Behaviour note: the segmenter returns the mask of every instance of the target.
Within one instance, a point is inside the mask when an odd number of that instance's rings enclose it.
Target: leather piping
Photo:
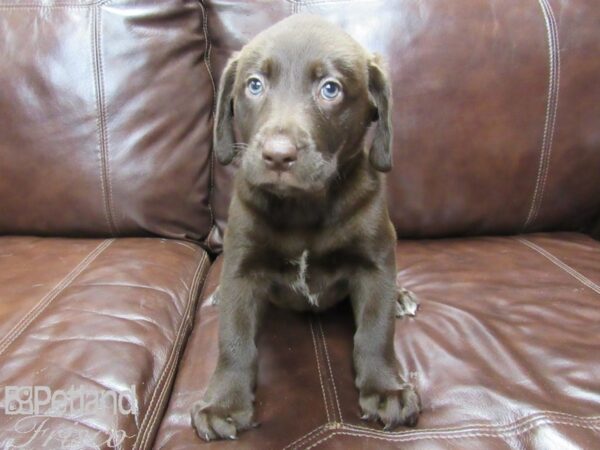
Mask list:
[[[180,356],[189,333],[193,325],[193,316],[198,298],[198,293],[199,287],[203,285],[209,271],[204,270],[206,261],[208,257],[207,253],[203,253],[202,258],[199,263],[193,278],[188,297],[187,305],[174,341],[171,351],[146,408],[146,412],[133,446],[133,450],[150,448],[152,444],[151,440],[157,431],[157,423],[162,418],[168,399],[167,394],[170,393]],[[204,272],[203,276],[200,275]]]
[[[112,191],[112,185],[110,177],[110,157],[107,134],[106,106],[104,89],[103,60],[101,46],[102,34],[102,12],[100,7],[94,7],[92,11],[92,25],[91,23],[94,84],[96,98],[98,143],[100,166],[100,179],[106,220],[108,225],[108,228],[112,236],[116,235],[117,229],[114,218]]]
[[[558,96],[560,80],[560,65],[559,42],[557,24],[552,9],[547,0],[537,0],[542,10],[547,31],[548,46],[549,52],[549,80],[546,112],[540,158],[535,187],[529,211],[522,229],[527,229],[533,225],[538,216],[543,197],[549,169],[553,140],[555,132],[556,119],[558,107]]]
[[[210,60],[210,56],[212,47],[208,30],[208,19],[206,9],[203,0],[199,0],[198,2],[202,12],[202,24],[205,42],[204,61],[211,83],[213,95],[213,101],[211,113],[211,117],[214,122],[214,114],[216,109],[217,93],[215,81],[212,72],[212,68]],[[215,161],[214,150],[212,147],[212,139],[211,137],[209,180],[208,205],[211,223],[211,228],[205,240],[207,248],[212,252],[214,252],[211,242],[211,238],[214,232],[217,228],[213,207],[213,198],[215,179]]]

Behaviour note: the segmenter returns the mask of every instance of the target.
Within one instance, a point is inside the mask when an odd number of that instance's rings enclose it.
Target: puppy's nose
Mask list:
[[[278,171],[285,171],[289,170],[297,159],[297,148],[287,136],[278,135],[267,139],[264,145],[262,153],[262,158],[266,166],[270,169]]]

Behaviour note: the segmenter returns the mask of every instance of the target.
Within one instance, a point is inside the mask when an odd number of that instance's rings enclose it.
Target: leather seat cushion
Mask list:
[[[0,384],[4,412],[0,417],[0,443],[1,447],[45,448],[75,448],[110,448],[109,438],[127,435],[119,448],[146,448],[150,445],[169,394],[175,368],[191,326],[198,293],[209,267],[208,255],[200,248],[189,243],[155,238],[133,238],[99,240],[19,237],[0,237]],[[72,388],[121,393],[134,386],[138,407],[137,414],[115,414],[111,411],[95,408],[88,413],[70,408],[62,414],[50,413],[42,408],[43,416],[7,414],[5,386],[46,387],[54,393]],[[131,407],[124,402],[125,411]]]
[[[600,243],[575,232],[518,236],[399,242],[397,247],[398,283],[416,293],[422,302],[416,318],[397,319],[396,349],[405,376],[419,388],[424,408],[418,428],[386,432],[359,419],[358,394],[354,386],[351,359],[353,326],[349,308],[343,305],[321,316],[303,315],[274,310],[270,311],[259,339],[259,372],[255,415],[262,427],[239,436],[239,443],[215,442],[202,448],[315,448],[363,449],[404,448],[480,449],[485,448],[591,448],[600,440],[600,361],[596,355],[600,338]],[[196,316],[197,322],[181,362],[173,394],[154,447],[168,450],[197,448],[199,441],[190,427],[189,410],[193,402],[199,399],[216,364],[218,309],[204,301]],[[204,299],[218,286],[219,263],[210,268]]]

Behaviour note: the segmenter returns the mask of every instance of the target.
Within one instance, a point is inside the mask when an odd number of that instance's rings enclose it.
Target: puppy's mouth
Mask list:
[[[259,185],[259,187],[277,195],[286,196],[290,196],[302,194],[304,192],[315,192],[323,189],[323,186],[308,186],[301,183],[291,171],[286,171],[284,172],[267,169],[265,169],[263,181]]]
[[[324,191],[327,187],[331,179],[336,175],[337,163],[336,157],[328,160],[314,148],[303,149],[293,163],[283,169],[279,167],[274,168],[265,163],[260,147],[250,146],[242,157],[242,168],[243,175],[250,184],[254,186],[280,196],[300,196],[304,194],[314,195]]]

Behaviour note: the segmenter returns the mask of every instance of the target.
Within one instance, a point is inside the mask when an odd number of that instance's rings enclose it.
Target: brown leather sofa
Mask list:
[[[600,243],[588,236],[600,216],[600,9],[594,0],[388,0],[196,1],[192,0],[0,0],[0,235],[0,447],[4,449],[157,448],[308,449],[312,448],[593,449],[600,446]],[[210,141],[215,84],[228,56],[264,27],[298,11],[324,15],[388,60],[394,89],[395,168],[388,178],[390,208],[400,239],[397,245],[398,283],[416,293],[422,303],[416,318],[397,320],[396,349],[406,377],[419,387],[424,409],[418,427],[387,432],[360,420],[351,364],[352,322],[349,309],[342,306],[320,317],[270,310],[261,338],[256,413],[262,427],[242,434],[238,441],[203,444],[189,426],[189,408],[201,395],[216,362],[218,310],[206,301],[218,284],[221,244],[233,171],[215,164]],[[121,393],[133,388],[137,405],[128,415],[99,409],[81,412],[40,410],[38,415],[13,413],[7,387],[20,388],[17,404],[25,405],[39,385],[60,393],[72,387]]]

